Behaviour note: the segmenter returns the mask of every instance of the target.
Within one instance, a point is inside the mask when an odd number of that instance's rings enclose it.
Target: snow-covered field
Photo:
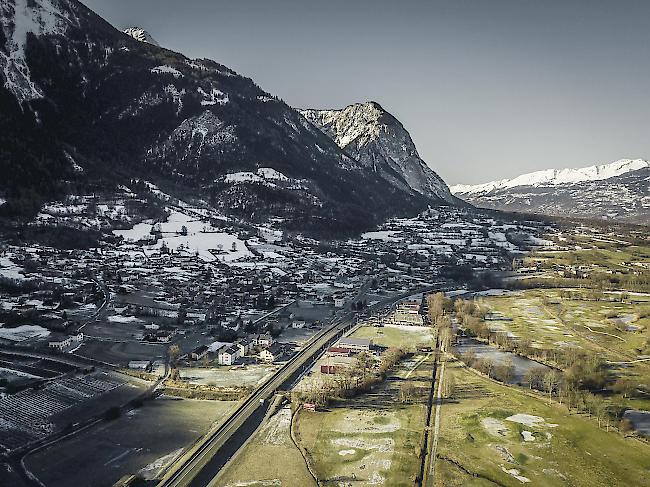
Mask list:
[[[0,338],[12,341],[18,342],[33,338],[44,338],[50,335],[50,332],[46,329],[37,325],[23,325],[13,328],[6,328],[0,327]]]
[[[151,220],[147,220],[133,226],[133,227],[129,229],[119,230],[113,230],[112,232],[114,235],[123,237],[126,241],[135,242],[140,240],[149,238],[151,235],[151,230],[153,226],[153,222]]]
[[[2,278],[9,279],[15,281],[21,281],[26,279],[22,273],[24,269],[16,264],[8,257],[0,256],[0,277]]]
[[[366,232],[361,235],[362,239],[373,240],[393,241],[398,241],[399,239],[393,236],[400,232],[394,231],[372,231],[370,232]]]
[[[133,228],[124,230],[114,230],[113,234],[131,242],[150,238],[152,229],[160,233],[161,237],[154,245],[144,246],[145,251],[159,250],[164,246],[171,250],[192,254],[196,254],[204,261],[211,262],[219,260],[225,262],[232,262],[243,257],[248,257],[253,255],[246,246],[244,241],[240,239],[235,235],[220,231],[198,218],[186,214],[177,210],[172,210],[166,222],[154,224],[150,220],[136,224]]]
[[[130,324],[131,323],[135,324],[144,323],[144,321],[134,316],[113,315],[108,317],[108,321],[114,323]]]
[[[167,221],[159,226],[163,236],[155,245],[147,248],[154,249],[160,249],[164,245],[171,249],[199,255],[202,260],[210,262],[218,260],[226,262],[231,262],[243,257],[251,256],[252,254],[246,247],[244,242],[234,235],[215,230],[207,223],[177,211],[172,211]],[[187,235],[182,235],[184,226],[187,230]]]

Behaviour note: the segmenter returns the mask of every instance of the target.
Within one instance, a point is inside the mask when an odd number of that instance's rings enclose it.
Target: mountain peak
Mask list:
[[[380,174],[386,179],[405,190],[448,202],[457,203],[456,199],[452,196],[445,182],[421,159],[409,134],[400,122],[375,101],[351,104],[340,110],[305,109],[300,111],[304,117],[335,141],[337,145],[358,161],[369,170]]]
[[[140,27],[130,27],[122,31],[126,34],[141,42],[149,43],[156,46],[160,46],[159,44],[147,31]]]

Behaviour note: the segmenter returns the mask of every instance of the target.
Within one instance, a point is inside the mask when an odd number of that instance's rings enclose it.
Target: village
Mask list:
[[[353,313],[360,327],[414,327],[429,330],[423,299],[422,289],[462,289],[492,275],[509,277],[512,259],[532,249],[556,245],[539,237],[553,229],[535,220],[513,221],[487,213],[442,207],[409,219],[395,219],[357,239],[323,242],[274,230],[272,226],[244,227],[221,220],[201,206],[167,199],[163,192],[153,189],[164,216],[139,221],[122,199],[115,197],[58,204],[36,219],[34,225],[65,225],[71,211],[75,226],[84,221],[84,212],[94,212],[91,219],[107,235],[96,247],[65,249],[34,242],[24,246],[5,242],[0,255],[0,352],[14,354],[11,361],[1,362],[0,427],[4,433],[2,447],[8,453],[27,448],[98,418],[118,417],[153,391],[161,397],[184,397],[184,409],[190,417],[206,399],[223,408],[223,414],[261,384],[339,318]],[[309,380],[341,373],[356,362],[359,352],[380,358],[387,350],[370,338],[345,335],[327,350],[308,371]],[[181,444],[161,442],[156,450],[161,453]],[[28,401],[33,416],[16,415]],[[67,367],[64,373],[51,373],[52,365]],[[142,416],[140,429],[149,429],[147,417]],[[135,454],[128,469],[142,461]]]

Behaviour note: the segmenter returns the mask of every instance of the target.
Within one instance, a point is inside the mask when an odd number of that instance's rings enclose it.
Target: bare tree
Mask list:
[[[399,389],[399,395],[401,403],[407,403],[411,401],[415,391],[415,385],[410,381],[405,381],[400,384]]]
[[[552,399],[552,394],[560,383],[560,377],[556,370],[552,369],[546,373],[544,377],[544,384],[545,390],[549,395],[549,404]]]
[[[544,377],[546,373],[546,367],[538,367],[534,367],[525,372],[524,379],[529,385],[529,388],[534,389],[539,389],[541,390],[544,386]]]
[[[174,344],[169,347],[168,350],[169,359],[172,366],[176,366],[179,358],[180,356],[180,349],[178,345]]]

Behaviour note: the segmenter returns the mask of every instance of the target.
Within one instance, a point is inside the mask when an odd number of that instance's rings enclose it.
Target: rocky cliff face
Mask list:
[[[353,104],[341,110],[317,110],[309,109],[300,111],[305,117],[335,141],[338,146],[355,159],[367,170],[379,175],[404,191],[448,202],[456,202],[446,184],[420,157],[408,132],[398,120],[375,102]]]
[[[273,217],[290,229],[350,233],[373,225],[390,216],[411,214],[449,198],[445,184],[420,161],[407,133],[401,133],[399,123],[386,114],[379,114],[369,131],[342,150],[331,138],[282,101],[261,89],[252,81],[213,61],[191,59],[118,31],[76,0],[5,0],[0,8],[0,65],[3,83],[0,87],[0,173],[7,176],[0,181],[0,197],[8,201],[0,207],[4,215],[34,212],[38,201],[83,187],[115,185],[134,177],[166,182],[168,190],[186,188],[223,210],[245,218],[261,220]],[[275,181],[229,177],[244,172],[256,173],[260,168],[273,169],[288,179],[280,184]],[[384,135],[373,139],[372,130]]]

